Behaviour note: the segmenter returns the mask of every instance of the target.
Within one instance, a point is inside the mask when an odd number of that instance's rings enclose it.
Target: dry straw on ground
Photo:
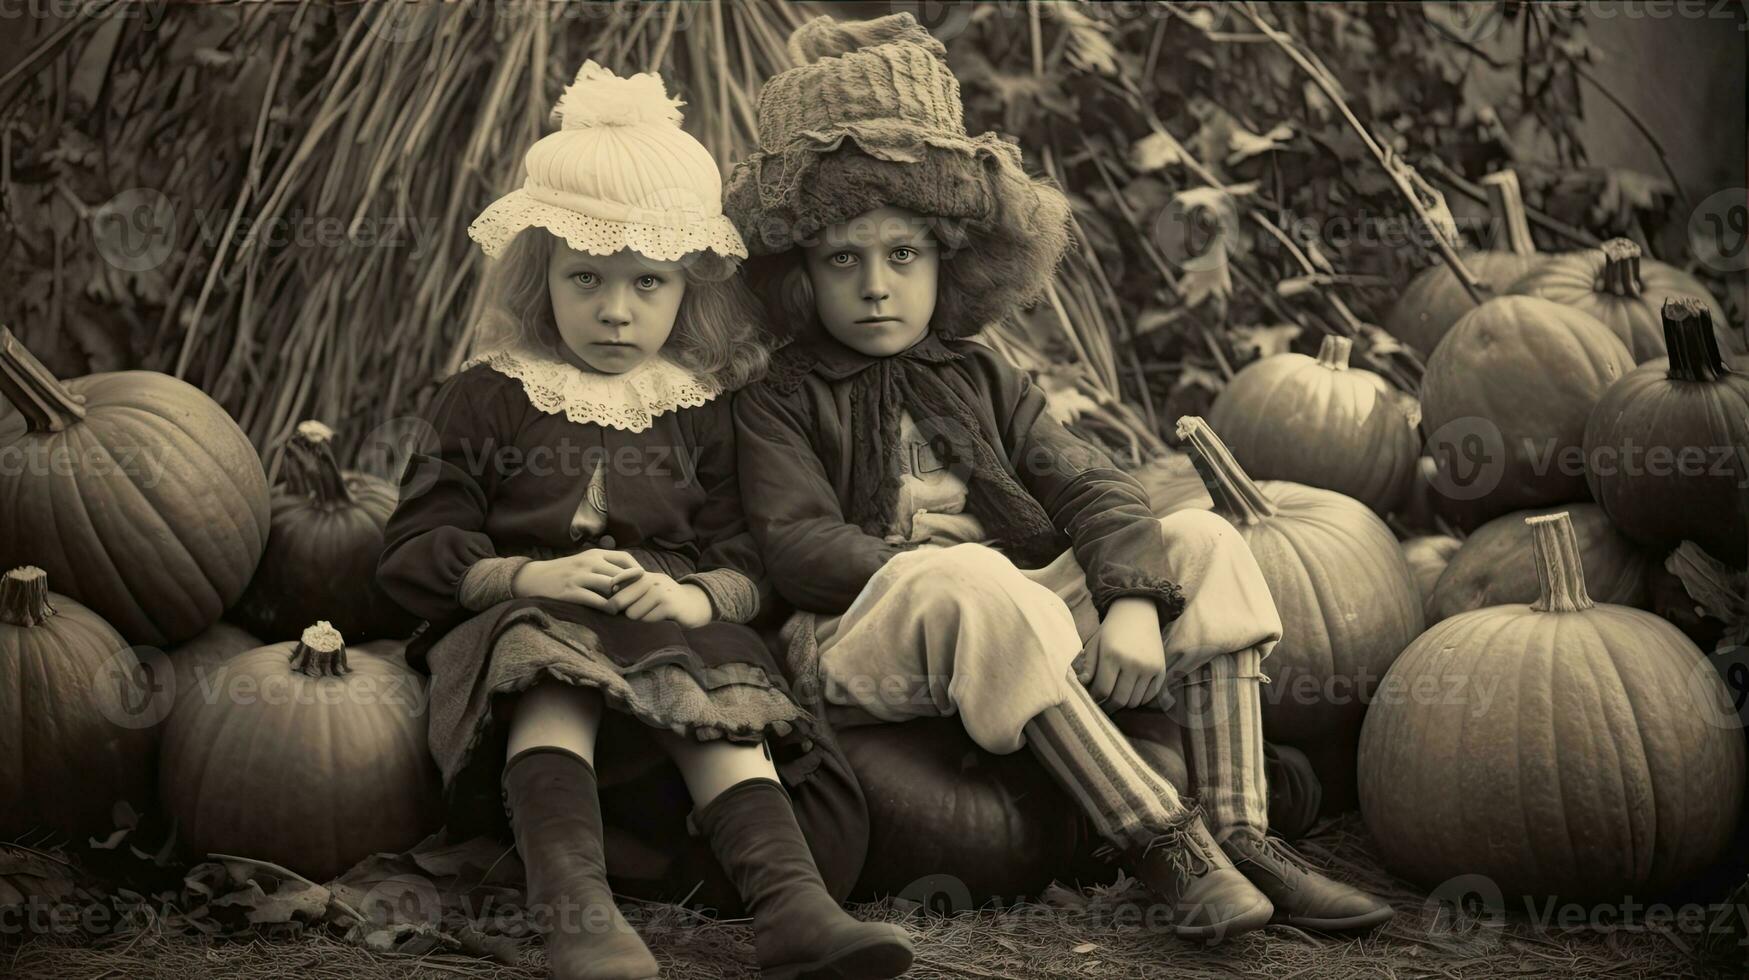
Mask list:
[[[891,901],[856,908],[863,917],[903,922],[915,935],[919,960],[909,975],[918,978],[1210,978],[1257,977],[1272,980],[1360,980],[1364,978],[1628,978],[1713,980],[1741,976],[1743,949],[1735,950],[1739,966],[1698,956],[1699,936],[1641,927],[1539,929],[1518,915],[1501,929],[1455,916],[1416,889],[1381,872],[1357,814],[1327,823],[1297,846],[1308,858],[1388,898],[1399,911],[1392,923],[1365,937],[1340,939],[1277,925],[1215,947],[1193,944],[1138,928],[1136,911],[1119,911],[1141,897],[1135,889],[1095,886],[1078,893],[1056,887],[1039,903],[942,917],[904,910]],[[173,933],[156,923],[141,932],[113,935],[94,945],[73,945],[41,939],[0,947],[0,972],[20,978],[114,978],[118,980],[187,980],[192,977],[238,980],[378,980],[453,977],[501,980],[543,977],[544,965],[532,945],[519,967],[456,955],[384,956],[321,934],[286,941],[208,942]],[[717,922],[675,905],[648,906],[630,910],[670,978],[750,978],[758,975],[751,965],[751,932],[745,921]]]

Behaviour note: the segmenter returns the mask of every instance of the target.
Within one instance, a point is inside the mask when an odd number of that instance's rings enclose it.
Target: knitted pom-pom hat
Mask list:
[[[622,79],[592,60],[585,63],[552,112],[561,129],[538,140],[525,154],[526,183],[488,206],[467,229],[488,256],[496,256],[518,233],[530,227],[544,227],[579,251],[607,255],[628,247],[655,260],[672,260],[707,249],[725,257],[746,257],[745,245],[721,209],[722,186],[719,166],[699,142],[680,128],[682,103],[669,97],[658,74],[645,72]]]
[[[927,217],[951,220],[961,261],[979,264],[975,275],[955,276],[954,323],[934,325],[938,333],[967,336],[1032,300],[1045,288],[1068,242],[1069,205],[1059,189],[1025,175],[1020,148],[994,134],[967,135],[958,82],[946,64],[946,49],[907,12],[866,21],[841,23],[824,15],[796,29],[787,47],[800,66],[774,76],[764,85],[758,106],[759,150],[735,167],[728,183],[724,206],[754,256],[775,255],[816,239],[822,229],[884,206],[902,207]]]

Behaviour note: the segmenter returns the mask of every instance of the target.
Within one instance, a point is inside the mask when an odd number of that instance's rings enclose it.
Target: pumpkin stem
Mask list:
[[[1601,291],[1624,297],[1639,297],[1643,291],[1640,266],[1642,254],[1640,247],[1634,242],[1625,238],[1614,238],[1603,243],[1600,247],[1605,259],[1601,280]]]
[[[26,565],[12,569],[0,578],[0,621],[18,627],[39,627],[57,612],[48,601],[47,574],[40,567]]]
[[[1706,304],[1696,297],[1668,297],[1661,310],[1666,343],[1670,362],[1668,377],[1673,380],[1696,382],[1719,381],[1733,372],[1723,358]]]
[[[1528,256],[1537,253],[1522,197],[1520,184],[1514,170],[1503,170],[1483,176],[1480,181],[1488,190],[1490,208],[1496,229],[1495,246],[1500,247],[1502,237],[1507,248],[1514,254]]]
[[[7,327],[0,326],[0,392],[25,418],[31,432],[58,432],[85,419],[84,396],[72,392],[59,382],[49,370],[29,352]]]
[[[332,449],[333,429],[319,421],[307,420],[298,424],[286,447],[288,465],[285,482],[293,494],[312,495],[324,509],[353,504],[353,498]]]
[[[1202,417],[1184,416],[1179,419],[1176,427],[1177,435],[1190,444],[1192,462],[1217,508],[1227,513],[1243,524],[1256,524],[1276,513],[1275,507],[1239,465],[1228,449]]]
[[[343,637],[328,621],[319,621],[304,630],[301,638],[291,651],[289,658],[292,670],[312,677],[337,676],[350,672]]]
[[[1580,612],[1594,607],[1586,586],[1580,549],[1568,512],[1564,511],[1555,514],[1526,518],[1525,523],[1530,527],[1541,596],[1530,608],[1544,612]]]
[[[1322,341],[1317,359],[1319,365],[1333,371],[1348,370],[1353,343],[1352,338],[1336,335],[1326,335]]]

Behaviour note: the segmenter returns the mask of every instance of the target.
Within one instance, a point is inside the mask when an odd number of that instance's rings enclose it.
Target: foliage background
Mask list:
[[[264,450],[309,416],[332,422],[357,465],[389,474],[396,460],[381,448],[465,354],[480,259],[464,228],[485,203],[520,181],[521,152],[547,130],[546,112],[584,57],[625,72],[659,67],[687,104],[687,124],[728,167],[753,143],[759,83],[789,64],[782,44],[790,28],[817,12],[863,17],[910,9],[947,42],[973,131],[995,128],[1018,139],[1033,170],[1055,177],[1073,198],[1079,241],[1045,302],[992,337],[1040,374],[1059,413],[1132,460],[1162,448],[1178,415],[1202,411],[1231,374],[1254,357],[1289,349],[1312,353],[1325,332],[1356,336],[1356,360],[1413,393],[1424,353],[1401,348],[1374,326],[1407,278],[1437,257],[1428,234],[1344,111],[1444,195],[1468,243],[1492,240],[1475,178],[1508,165],[1519,173],[1541,248],[1561,251],[1624,233],[1731,294],[1717,265],[1690,261],[1689,215],[1712,187],[1682,187],[1674,165],[1648,173],[1593,158],[1586,144],[1643,141],[1662,160],[1658,117],[1634,117],[1590,39],[1598,4],[780,3],[757,0],[652,4],[511,2],[176,5],[97,0],[63,16],[44,4],[0,34],[0,318],[62,376],[141,366],[185,376],[220,401]],[[1258,26],[1277,28],[1329,78],[1324,87]],[[1713,29],[1741,27],[1736,5],[1712,5]],[[1703,112],[1700,97],[1670,94],[1669,107]],[[1605,140],[1586,118],[1613,113]],[[1742,119],[1721,123],[1742,148]]]

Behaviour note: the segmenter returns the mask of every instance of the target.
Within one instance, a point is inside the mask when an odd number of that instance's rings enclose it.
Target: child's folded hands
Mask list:
[[[626,552],[603,549],[589,549],[579,553],[550,560],[528,562],[517,574],[512,583],[512,592],[519,597],[543,597],[572,602],[604,612],[618,612],[610,605],[614,577],[642,570],[635,558]]]
[[[711,622],[713,611],[708,593],[698,586],[677,582],[666,574],[637,568],[620,572],[610,581],[607,611],[619,613],[640,621],[671,621],[685,628],[696,628]]]

